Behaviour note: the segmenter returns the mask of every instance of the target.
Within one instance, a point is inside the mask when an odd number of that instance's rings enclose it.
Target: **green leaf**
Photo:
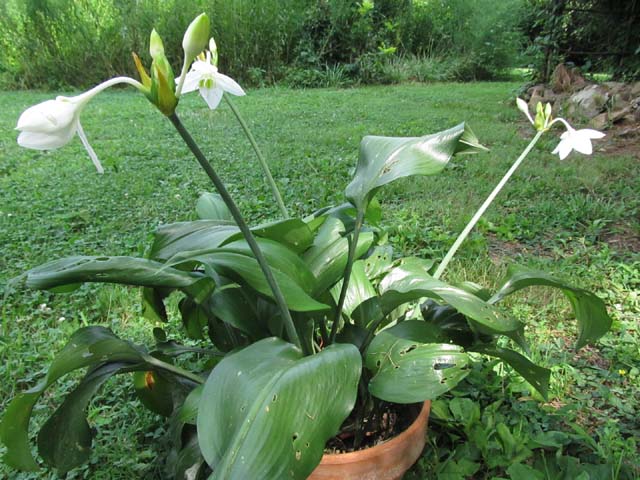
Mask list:
[[[165,261],[182,252],[216,248],[220,246],[239,232],[239,228],[234,224],[227,222],[208,220],[187,222],[179,222],[161,226],[156,230],[153,244],[149,253],[149,258],[158,261]]]
[[[251,229],[254,234],[259,237],[269,239],[287,246],[297,253],[302,253],[312,245],[314,237],[311,227],[301,219],[297,218],[289,218],[260,225]]]
[[[31,454],[29,442],[28,425],[34,405],[45,389],[61,377],[74,370],[105,362],[115,362],[138,363],[143,361],[143,352],[133,345],[116,337],[112,332],[102,327],[86,327],[75,332],[68,343],[52,362],[44,379],[31,389],[18,395],[10,402],[5,411],[0,428],[0,439],[8,449],[3,459],[8,465],[21,470],[38,470],[38,465]]]
[[[523,328],[522,323],[510,317],[506,316],[497,308],[466,291],[435,279],[425,272],[423,268],[414,262],[404,263],[390,271],[383,279],[380,284],[381,296],[375,300],[379,302],[382,313],[386,315],[402,304],[427,297],[442,301],[454,307],[457,311],[466,316],[481,333],[492,334],[505,334],[511,336]],[[354,312],[354,316],[362,316],[359,308],[367,308],[366,302]]]
[[[376,335],[366,351],[365,358],[365,365],[374,375],[369,384],[369,391],[376,397],[386,401],[397,403],[413,403],[434,399],[452,388],[468,374],[469,357],[459,346],[439,343],[427,343],[438,338],[429,328],[429,324],[419,321],[407,321],[382,331]]]
[[[354,262],[343,308],[343,313],[350,316],[354,309],[366,300],[377,295],[377,292],[366,275],[365,270],[365,262],[361,260]],[[336,303],[338,302],[343,282],[340,281],[332,288],[331,293]]]
[[[344,225],[339,219],[329,218],[321,227],[314,241],[314,245],[304,254],[303,258],[309,269],[316,279],[316,285],[312,293],[314,296],[321,295],[342,278],[347,262],[349,240],[341,235],[344,231]],[[368,251],[374,240],[373,232],[362,232],[359,238],[355,256],[356,259],[360,258]]]
[[[479,144],[470,128],[463,123],[450,129],[434,134],[421,137],[389,137],[367,136],[361,141],[359,158],[354,178],[346,189],[346,198],[359,209],[364,209],[379,188],[397,179],[413,175],[433,175],[439,173],[446,165],[454,154],[478,152],[485,148]]]
[[[497,347],[492,345],[478,345],[471,350],[499,358],[508,364],[518,373],[542,395],[546,401],[547,398],[551,371],[545,368],[536,365],[522,355],[515,351],[509,349]]]
[[[213,470],[212,479],[240,479],[265,480],[286,478],[305,479],[320,461],[326,440],[336,434],[342,422],[351,411],[355,402],[361,369],[361,358],[356,346],[344,344],[334,344],[317,354],[306,357],[294,346],[276,338],[268,338],[260,341],[222,360],[213,370],[204,386],[199,407],[197,424],[200,447],[203,455]]]
[[[85,462],[89,458],[93,435],[86,419],[86,411],[88,403],[95,393],[111,376],[128,370],[129,365],[125,363],[109,363],[97,367],[89,372],[75,389],[67,396],[62,404],[40,429],[38,436],[38,451],[48,465],[65,472]]]
[[[218,220],[230,222],[233,222],[233,216],[220,195],[216,193],[204,192],[199,198],[196,204],[196,212],[199,218],[203,220]]]
[[[26,286],[35,289],[49,289],[65,285],[87,282],[106,282],[148,287],[179,288],[189,294],[199,296],[203,289],[210,292],[214,285],[212,280],[197,272],[187,272],[165,266],[160,263],[151,260],[133,257],[117,256],[113,257],[75,256],[49,262],[26,272]]]
[[[570,302],[578,323],[579,335],[576,345],[576,350],[589,343],[594,342],[610,330],[612,320],[606,310],[604,302],[594,294],[585,290],[573,287],[558,279],[544,272],[526,269],[522,267],[511,267],[503,284],[496,293],[489,301],[489,303],[497,303],[505,297],[523,288],[531,286],[548,286],[561,289]]]
[[[171,381],[162,374],[151,370],[139,371],[133,373],[134,387],[137,395],[142,404],[151,411],[158,414],[166,417],[170,416],[174,409],[173,394],[174,387]]]

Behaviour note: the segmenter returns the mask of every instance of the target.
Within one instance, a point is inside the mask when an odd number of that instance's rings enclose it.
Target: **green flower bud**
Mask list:
[[[208,16],[204,13],[202,13],[191,22],[184,35],[182,44],[186,60],[189,62],[194,59],[197,55],[205,49],[209,37],[210,23]]]
[[[209,49],[211,56],[211,62],[214,66],[218,67],[218,57],[217,46],[215,41],[213,37],[209,39]]]
[[[161,38],[155,29],[153,29],[150,36],[150,47],[149,51],[152,58],[156,60],[160,57],[164,57],[164,48],[163,43]]]

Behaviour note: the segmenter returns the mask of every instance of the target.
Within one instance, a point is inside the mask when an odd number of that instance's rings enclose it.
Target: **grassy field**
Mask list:
[[[557,142],[554,132],[544,137],[459,253],[446,275],[448,281],[467,279],[493,287],[510,264],[517,263],[545,269],[603,297],[614,320],[613,330],[597,345],[574,352],[575,326],[567,300],[545,289],[527,290],[509,303],[518,317],[527,322],[534,358],[553,370],[550,403],[531,397],[527,388],[507,371],[489,362],[482,365],[434,410],[429,446],[410,478],[516,478],[527,473],[509,467],[517,454],[526,457],[537,478],[576,478],[570,472],[588,471],[591,478],[640,478],[636,440],[640,435],[636,413],[640,404],[640,335],[637,322],[640,311],[640,160],[637,153],[607,139],[597,144],[594,156],[572,155],[562,163],[550,153]],[[59,257],[80,254],[143,255],[156,225],[194,217],[195,199],[211,187],[169,123],[138,94],[116,91],[97,96],[82,115],[84,129],[107,170],[98,176],[78,139],[60,151],[43,153],[18,148],[13,129],[21,110],[53,95],[35,92],[0,93],[0,245],[0,283],[7,296],[0,295],[0,410],[18,392],[35,384],[56,352],[76,328],[98,323],[139,342],[150,341],[152,326],[141,317],[138,291],[124,287],[91,285],[67,295],[22,290],[7,292],[6,282],[27,269]],[[440,259],[472,214],[533,135],[512,103],[518,83],[479,83],[393,86],[337,90],[258,89],[236,102],[253,129],[292,213],[303,214],[330,203],[340,203],[357,158],[358,141],[366,134],[397,136],[421,135],[467,121],[491,153],[457,160],[439,176],[400,182],[380,195],[391,242],[405,252]],[[90,408],[89,419],[97,433],[91,463],[68,474],[66,478],[118,479],[161,478],[164,435],[163,420],[139,408],[130,385],[122,379],[110,382]],[[217,168],[244,212],[254,222],[275,217],[277,212],[253,155],[226,105],[211,113],[197,97],[188,95],[180,106],[181,117]],[[73,386],[71,378],[45,396],[37,408],[37,421],[43,421],[59,395]],[[54,474],[19,475],[0,466],[0,478],[59,478]],[[454,404],[483,412],[476,417],[461,414]],[[497,430],[501,422],[510,433],[512,442]]]

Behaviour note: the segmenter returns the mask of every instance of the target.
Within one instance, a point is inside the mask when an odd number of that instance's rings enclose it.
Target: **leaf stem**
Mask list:
[[[192,152],[200,165],[207,174],[230,211],[255,257],[272,291],[277,304],[281,312],[289,340],[298,347],[302,349],[301,343],[284,297],[264,256],[250,229],[244,220],[241,213],[224,185],[222,181],[195,142],[178,117],[175,113],[167,116]]]
[[[330,344],[334,344],[345,301],[349,283],[358,243],[360,231],[364,222],[365,208],[358,208],[357,210],[353,236],[349,244],[347,264],[345,268],[342,286],[334,319],[331,330],[329,342]]]
[[[278,206],[284,218],[289,218],[288,212],[284,204],[282,197],[269,168],[267,163],[250,130],[234,103],[229,96],[225,93],[224,97],[242,128],[254,151],[258,159],[264,174],[271,189]]]
[[[542,135],[545,131],[539,131],[522,153],[489,195],[485,201],[472,218],[460,234],[438,267],[433,276],[438,280],[442,274],[462,243],[467,237],[476,224],[487,209],[518,167],[531,151]]]
[[[204,383],[204,379],[198,375],[192,373],[179,367],[174,365],[167,362],[162,361],[150,355],[145,356],[145,361],[150,364],[160,369],[174,374],[187,379],[199,385]]]

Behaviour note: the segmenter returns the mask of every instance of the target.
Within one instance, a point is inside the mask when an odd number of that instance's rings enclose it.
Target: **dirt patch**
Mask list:
[[[608,244],[617,252],[640,252],[640,231],[636,231],[626,224],[622,223],[616,223],[609,228],[600,236],[599,240]]]

